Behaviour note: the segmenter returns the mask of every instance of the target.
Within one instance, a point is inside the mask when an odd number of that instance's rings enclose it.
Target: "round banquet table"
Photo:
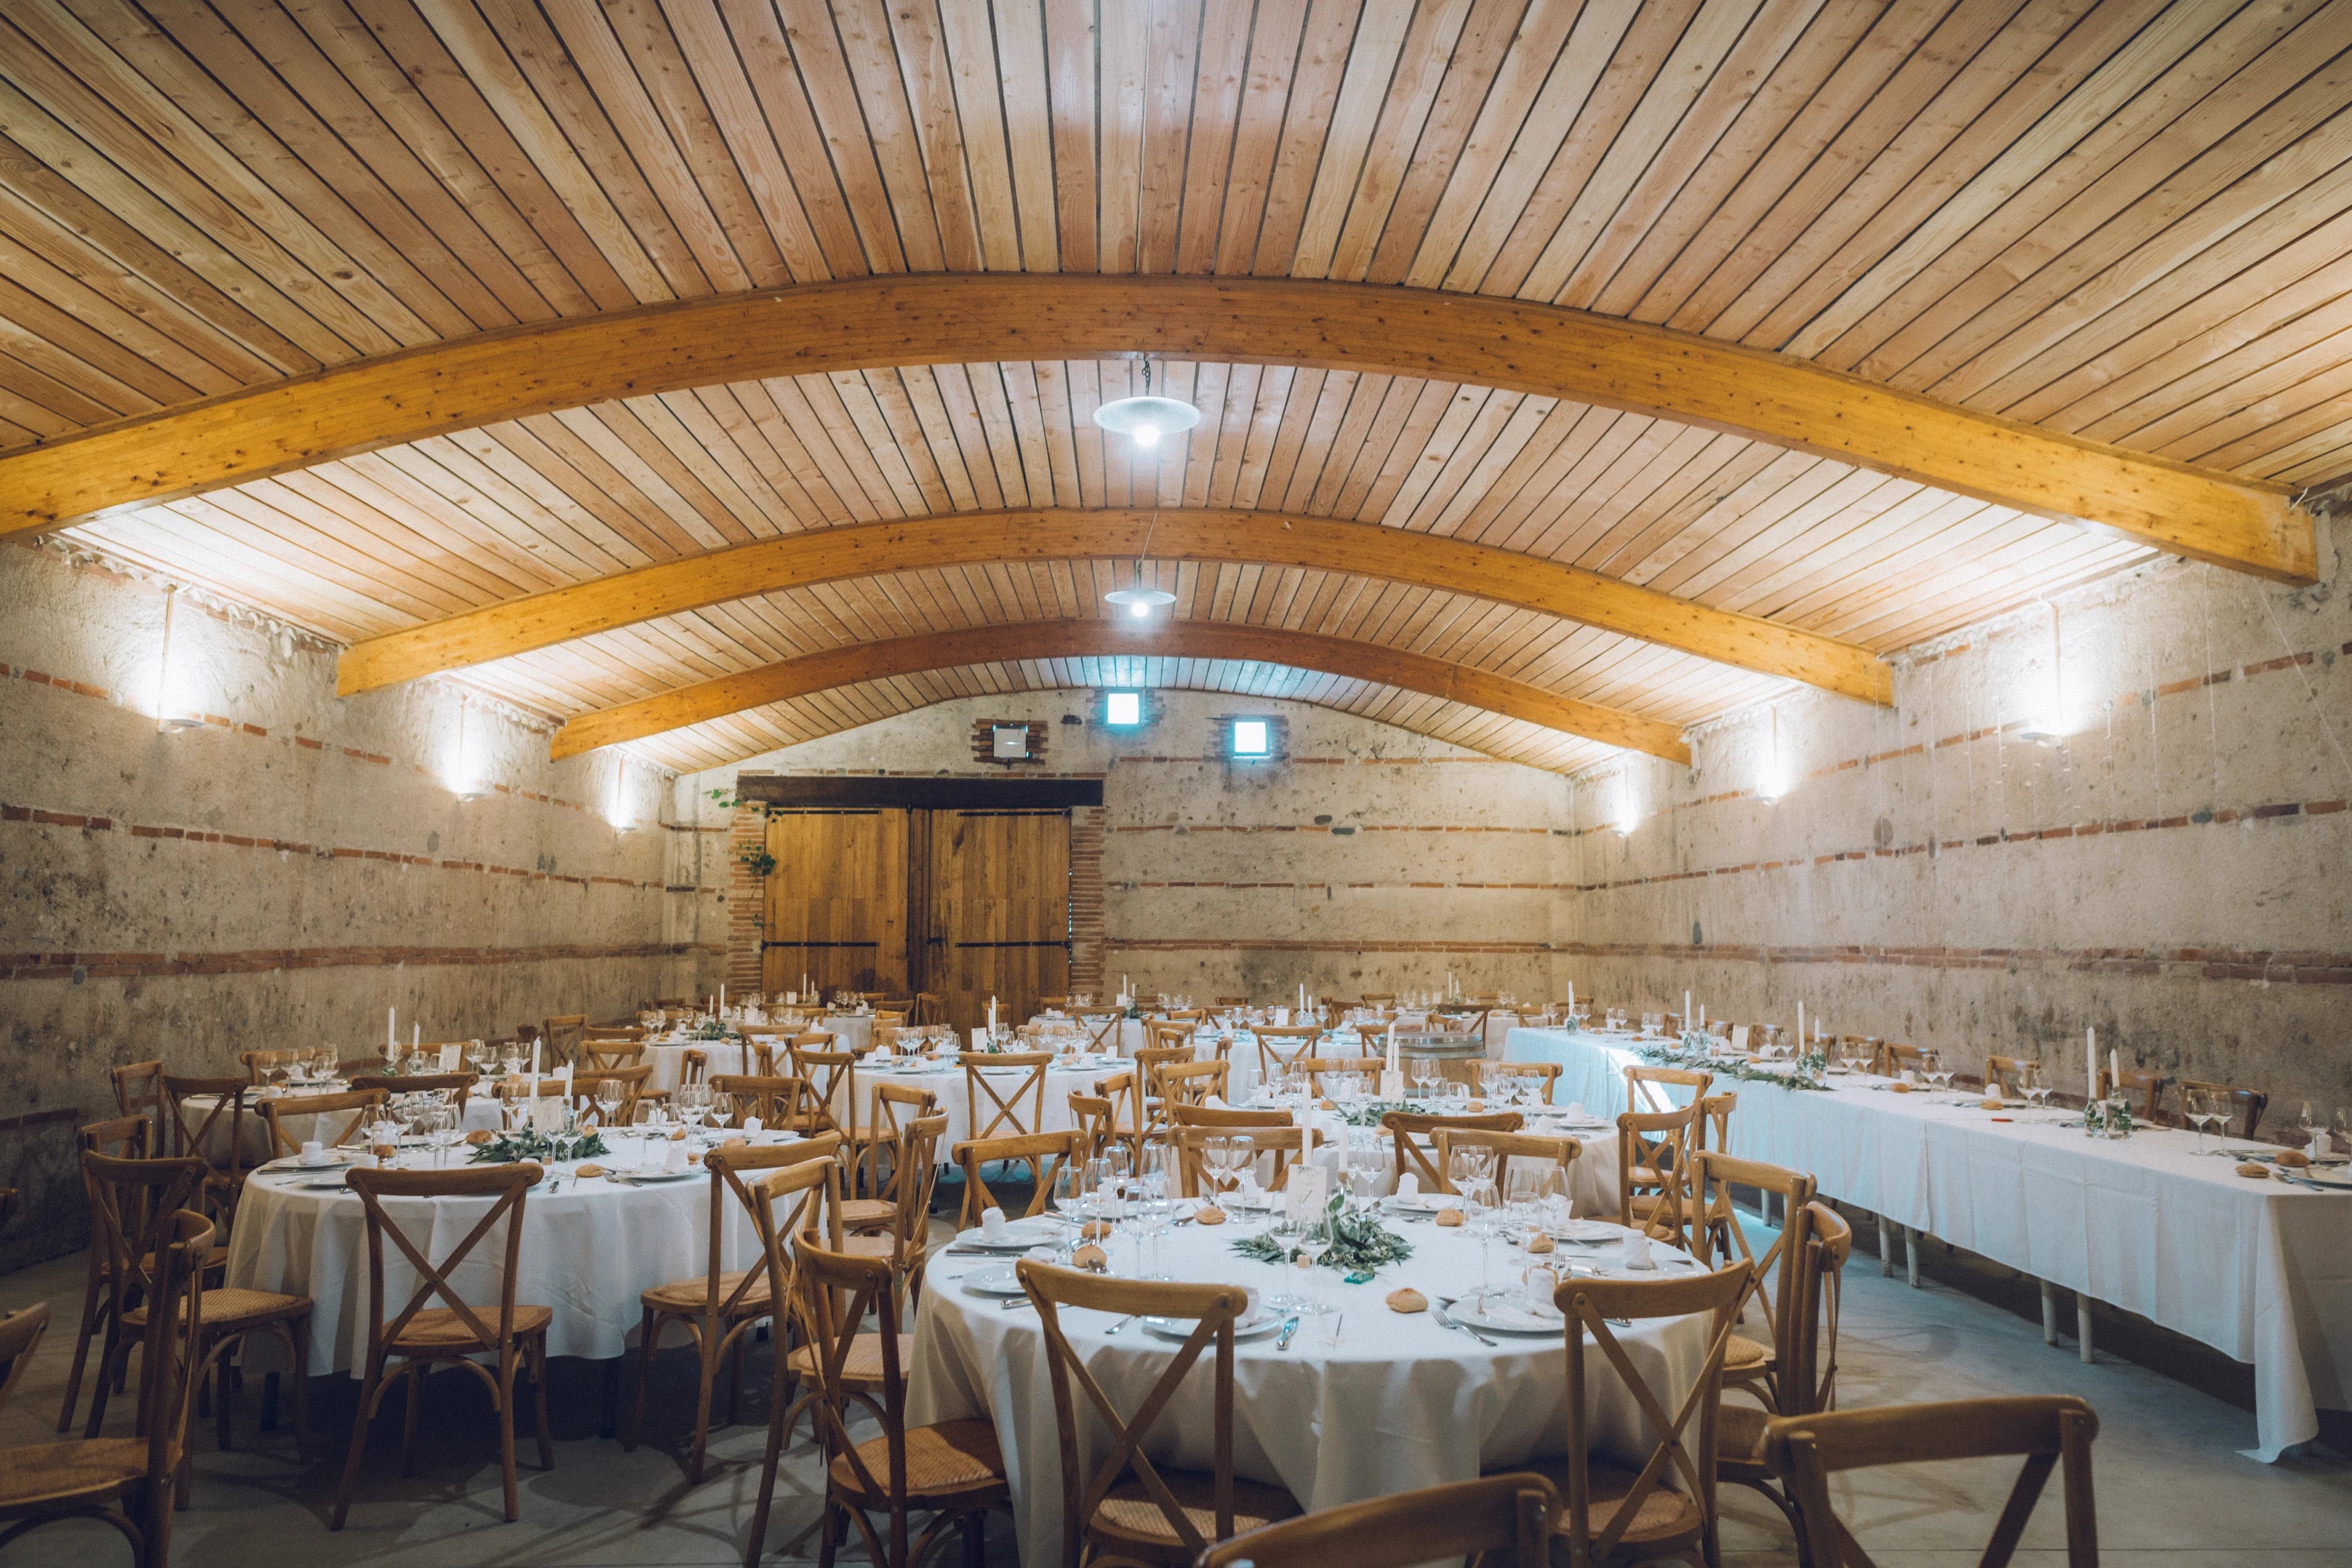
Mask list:
[[[258,1109],[263,1101],[248,1096],[237,1137],[246,1161],[256,1165],[272,1157],[267,1124]],[[350,1111],[319,1115],[285,1117],[285,1133],[298,1144],[314,1138],[325,1143],[341,1132],[351,1119]],[[465,1105],[462,1131],[500,1130],[502,1120],[493,1084],[478,1084]],[[226,1163],[230,1124],[226,1115],[205,1131],[203,1154],[216,1163]],[[197,1096],[185,1102],[190,1130],[201,1128],[215,1102],[211,1097]],[[320,1090],[312,1093],[342,1092]]]
[[[1621,1212],[1617,1133],[1612,1122],[1599,1121],[1559,1107],[1541,1109],[1527,1117],[1522,1131],[1530,1135],[1574,1137],[1580,1145],[1579,1155],[1568,1169],[1567,1192],[1577,1218],[1612,1218]],[[1317,1162],[1338,1168],[1340,1155],[1349,1142],[1370,1136],[1386,1152],[1389,1189],[1392,1191],[1398,1173],[1392,1134],[1381,1127],[1350,1127],[1338,1112],[1317,1111],[1313,1123],[1322,1141],[1316,1154]],[[1426,1139],[1419,1145],[1435,1164]],[[1245,1109],[1269,1108],[1253,1102],[1243,1103]]]
[[[701,1049],[709,1059],[709,1071],[714,1074],[742,1074],[751,1071],[751,1056],[739,1040],[714,1040],[671,1038],[647,1041],[641,1061],[652,1066],[651,1088],[674,1092],[682,1078],[685,1051]],[[806,1031],[823,1030],[835,1035],[835,1048],[863,1051],[870,1040],[874,1019],[871,1015],[843,1014],[824,1016],[800,1027]]]
[[[1566,1450],[1564,1337],[1498,1335],[1493,1347],[1439,1324],[1432,1313],[1397,1314],[1382,1304],[1388,1292],[1409,1284],[1435,1299],[1475,1285],[1480,1267],[1478,1241],[1424,1222],[1389,1222],[1415,1249],[1365,1285],[1346,1285],[1335,1270],[1318,1269],[1321,1295],[1342,1309],[1339,1346],[1325,1343],[1329,1318],[1307,1318],[1286,1352],[1266,1336],[1236,1343],[1234,1460],[1238,1477],[1284,1485],[1310,1511],[1454,1480]],[[958,1279],[995,1260],[942,1249],[929,1264],[909,1378],[908,1424],[984,1417],[996,1427],[1011,1484],[1022,1563],[1061,1562],[1063,1486],[1046,1348],[1036,1312],[968,1293]],[[1063,1328],[1119,1409],[1130,1415],[1179,1347],[1135,1325],[1108,1339],[1112,1316],[1073,1309],[1062,1314]],[[1700,1317],[1645,1321],[1618,1333],[1632,1361],[1668,1410],[1679,1409],[1705,1364],[1706,1322]],[[1177,1228],[1162,1239],[1162,1270],[1178,1280],[1269,1288],[1276,1276],[1297,1274],[1233,1254],[1237,1227]],[[1155,1463],[1208,1469],[1213,1357],[1196,1364],[1144,1447]],[[1594,1352],[1586,1360],[1593,1450],[1619,1462],[1641,1463],[1649,1447],[1637,1404],[1605,1359]],[[1622,1252],[1615,1244],[1563,1248],[1554,1258],[1611,1269]],[[1500,1241],[1493,1242],[1496,1284],[1517,1278],[1522,1256]],[[1100,1424],[1089,1421],[1087,1462],[1098,1463],[1109,1451]],[[1111,1248],[1114,1271],[1132,1272],[1135,1244],[1122,1237]]]
[[[544,1182],[525,1197],[516,1300],[552,1309],[549,1354],[605,1360],[621,1355],[641,1322],[639,1292],[652,1286],[707,1272],[711,1191],[708,1176],[640,1187],[601,1177],[579,1180],[559,1165],[560,1189]],[[248,1178],[232,1232],[226,1282],[233,1286],[310,1296],[315,1304],[308,1354],[314,1375],[363,1365],[371,1316],[363,1207],[349,1190],[318,1191],[299,1185],[307,1173],[268,1172]],[[495,1201],[488,1197],[387,1199],[384,1207],[437,1265]],[[452,1282],[470,1303],[496,1303],[504,1249],[504,1221],[478,1242]],[[725,1268],[748,1268],[760,1252],[756,1229],[739,1204],[730,1202],[722,1218]],[[415,1288],[415,1273],[388,1241],[385,1249],[386,1298],[395,1312]],[[268,1351],[257,1335],[251,1353],[259,1357]]]

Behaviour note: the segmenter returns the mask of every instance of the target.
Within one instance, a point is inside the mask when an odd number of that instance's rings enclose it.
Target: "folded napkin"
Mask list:
[[[1003,1240],[1006,1230],[1006,1218],[1002,1207],[990,1207],[982,1211],[981,1228],[982,1238],[992,1242]]]
[[[1636,1235],[1628,1239],[1624,1246],[1623,1267],[1629,1270],[1640,1270],[1655,1269],[1658,1265],[1652,1254],[1652,1241],[1647,1236]]]
[[[1478,1301],[1475,1310],[1483,1322],[1502,1328],[1522,1330],[1559,1330],[1566,1320],[1557,1311],[1537,1312],[1497,1296],[1487,1296]]]
[[[1419,1176],[1415,1173],[1406,1172],[1399,1176],[1395,1195],[1401,1197],[1411,1197],[1418,1196],[1420,1189]]]
[[[1230,1108],[1223,1096],[1213,1093],[1208,1096],[1204,1102],[1205,1107],[1223,1110]]]

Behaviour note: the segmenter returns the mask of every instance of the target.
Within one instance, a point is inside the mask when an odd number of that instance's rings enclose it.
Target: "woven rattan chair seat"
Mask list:
[[[480,1343],[471,1327],[451,1309],[422,1309],[387,1346],[396,1356],[446,1352]],[[517,1338],[545,1332],[552,1322],[552,1312],[548,1307],[518,1303],[514,1308],[513,1333]],[[469,1304],[474,1314],[495,1333],[500,1312],[497,1305],[478,1306]]]
[[[1136,1550],[1190,1563],[1191,1559],[1164,1511],[1140,1480],[1129,1479],[1114,1485],[1099,1503],[1089,1526],[1089,1535],[1119,1550]],[[1306,1511],[1286,1489],[1234,1479],[1234,1529],[1238,1534]],[[1213,1474],[1160,1469],[1159,1474],[1196,1531],[1205,1541],[1217,1539]]]
[[[911,1505],[927,1508],[943,1500],[961,1500],[1007,1485],[994,1426],[985,1420],[960,1420],[908,1428],[905,1434],[906,1490]],[[831,1463],[833,1485],[866,1506],[888,1506],[887,1494],[870,1491],[863,1485],[847,1455],[837,1455]],[[879,1436],[857,1446],[857,1455],[872,1476],[887,1484],[889,1465],[888,1438]]]
[[[648,1288],[640,1293],[643,1307],[685,1315],[698,1315],[709,1300],[709,1277],[698,1276]],[[764,1276],[736,1304],[733,1315],[767,1315],[773,1311],[771,1283]],[[730,1299],[748,1270],[732,1270],[720,1274],[719,1296],[722,1302]]]

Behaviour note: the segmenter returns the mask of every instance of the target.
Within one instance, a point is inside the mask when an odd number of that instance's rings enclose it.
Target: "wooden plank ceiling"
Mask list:
[[[2352,0],[688,0],[535,7],[511,0],[12,0],[0,9],[0,450],[409,345],[633,305],[899,270],[1062,270],[1311,277],[1473,291],[1561,304],[1760,347],[2044,428],[2296,486],[2352,472]],[[569,583],[800,528],[1003,507],[1228,506],[1329,516],[1475,538],[1888,651],[2151,557],[2147,547],[1726,434],[1482,386],[1283,366],[1170,363],[1159,382],[1202,408],[1201,428],[1150,462],[1090,424],[1096,404],[1141,389],[1133,361],[1039,360],[776,379],[625,401],[435,438],[75,528],[70,535],[349,641]],[[1076,560],[905,572],[719,605],[478,667],[466,678],[558,717],[825,646],[994,622],[1093,614],[1130,563]],[[1771,694],[1777,681],[1544,616],[1338,573],[1150,563],[1186,615],[1382,641],[1680,724]],[[1066,661],[877,681],[636,746],[674,767],[704,766],[952,695],[1101,679],[1100,661]],[[1601,748],[1488,714],[1298,671],[1158,659],[1121,677],[1327,702],[1545,766],[1580,766]]]

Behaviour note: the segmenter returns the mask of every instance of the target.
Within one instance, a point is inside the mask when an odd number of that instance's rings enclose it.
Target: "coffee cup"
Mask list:
[[[329,1162],[321,1141],[313,1139],[305,1141],[300,1145],[299,1162],[306,1166],[319,1166]]]

